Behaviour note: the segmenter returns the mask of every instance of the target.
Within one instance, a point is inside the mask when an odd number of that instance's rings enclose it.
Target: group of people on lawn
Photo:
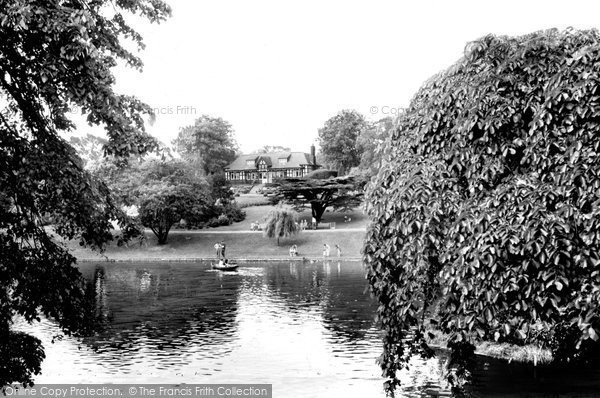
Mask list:
[[[296,227],[303,231],[310,228],[311,229],[316,229],[317,223],[316,224],[316,219],[313,217],[312,221],[309,225],[309,223],[306,219],[302,219],[300,222],[296,222]],[[259,221],[255,221],[250,224],[250,230],[253,231],[261,231],[263,228]]]
[[[293,257],[298,256],[298,249],[296,243],[289,248],[290,257]],[[323,246],[323,257],[329,257],[330,255],[330,247],[326,242]],[[342,252],[340,247],[338,243],[337,245],[336,243],[335,248],[337,251],[337,257],[341,257]]]
[[[219,265],[227,264],[228,261],[225,256],[226,245],[223,240],[215,244],[214,247],[216,251],[216,255],[219,260]],[[290,257],[294,257],[298,256],[298,248],[296,244],[290,246],[289,251]],[[330,257],[330,247],[326,242],[323,246],[323,257]],[[335,248],[337,251],[337,256],[341,257],[342,252],[339,244],[335,244]]]

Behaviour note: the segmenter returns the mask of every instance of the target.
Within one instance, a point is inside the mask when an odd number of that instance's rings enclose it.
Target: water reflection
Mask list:
[[[320,261],[311,263],[243,264],[237,272],[212,271],[207,263],[165,263],[143,264],[128,263],[84,264],[80,269],[89,282],[95,335],[84,338],[65,337],[51,345],[52,336],[58,333],[56,325],[46,320],[34,326],[19,325],[42,339],[48,353],[37,383],[97,382],[128,383],[272,383],[274,395],[281,397],[383,397],[381,372],[375,361],[381,352],[380,334],[373,320],[375,305],[365,292],[364,268],[358,263]],[[475,370],[476,382],[473,389],[479,397],[502,391],[504,395],[521,396],[519,391],[539,391],[548,378],[568,384],[579,383],[573,374],[561,379],[558,374],[537,373],[547,378],[534,377],[530,369],[519,369],[504,362],[486,360]],[[428,361],[414,359],[401,377],[403,387],[398,397],[429,397],[449,394],[443,378],[444,354]],[[583,380],[600,380],[600,374],[592,372]],[[516,389],[503,389],[512,381],[518,382]]]

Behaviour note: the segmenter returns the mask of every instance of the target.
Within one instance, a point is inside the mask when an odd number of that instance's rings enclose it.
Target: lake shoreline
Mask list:
[[[171,261],[175,262],[200,261],[213,261],[217,259],[215,244],[223,241],[226,245],[225,257],[240,262],[263,261],[336,261],[361,261],[365,234],[363,229],[354,229],[348,230],[338,229],[319,232],[301,232],[291,237],[281,239],[278,246],[276,239],[267,239],[261,232],[239,231],[195,231],[179,230],[169,235],[167,243],[159,245],[156,238],[151,232],[146,231],[143,242],[132,242],[127,245],[119,246],[113,243],[108,245],[104,251],[100,252],[79,246],[77,241],[66,242],[70,252],[80,262],[103,261],[133,262],[138,261]],[[297,256],[291,258],[289,252],[292,245],[297,246]],[[329,247],[329,257],[322,256],[326,243]],[[339,258],[336,245],[341,247],[341,255]]]
[[[347,230],[328,230],[321,234],[302,233],[281,241],[281,245],[276,245],[274,240],[265,238],[261,234],[237,231],[222,231],[218,233],[214,231],[190,231],[180,230],[169,236],[169,242],[164,245],[158,245],[154,236],[147,232],[144,244],[119,247],[110,244],[102,254],[80,247],[74,242],[70,242],[69,247],[79,263],[115,263],[130,264],[143,262],[156,263],[177,263],[216,262],[217,258],[213,247],[214,243],[224,239],[227,244],[227,258],[243,264],[269,263],[280,262],[303,264],[309,264],[345,262],[362,262],[361,252],[365,231]],[[551,359],[549,352],[537,347],[526,346],[522,347],[492,342],[476,343],[476,354],[481,356],[536,365],[547,364]],[[447,336],[439,336],[430,343],[432,348],[446,350]],[[331,249],[329,257],[322,257],[323,240],[326,236]],[[290,244],[298,244],[301,253],[295,257],[289,257],[289,248]],[[345,250],[339,258],[333,245],[338,241]]]
[[[218,259],[214,257],[210,258],[206,257],[178,258],[172,258],[168,257],[164,258],[151,257],[121,258],[105,258],[101,257],[87,257],[77,258],[77,262],[116,262],[120,263],[155,262],[201,262],[218,261]],[[362,258],[356,257],[330,257],[326,258],[312,257],[305,257],[301,258],[297,257],[281,257],[279,258],[272,257],[268,258],[230,258],[238,263],[274,262],[280,262],[284,261],[308,263],[340,261],[347,262],[362,262]]]

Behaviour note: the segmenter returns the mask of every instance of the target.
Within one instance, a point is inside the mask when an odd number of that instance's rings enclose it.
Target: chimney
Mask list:
[[[310,148],[311,152],[311,161],[313,165],[316,165],[316,160],[315,147],[313,143]]]

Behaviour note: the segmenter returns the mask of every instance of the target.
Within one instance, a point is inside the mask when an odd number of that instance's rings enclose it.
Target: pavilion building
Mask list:
[[[278,178],[297,177],[303,177],[307,174],[320,167],[316,161],[315,148],[312,144],[310,154],[302,152],[280,152],[264,153],[246,154],[238,156],[234,161],[225,168],[225,178],[233,184],[269,183]]]

